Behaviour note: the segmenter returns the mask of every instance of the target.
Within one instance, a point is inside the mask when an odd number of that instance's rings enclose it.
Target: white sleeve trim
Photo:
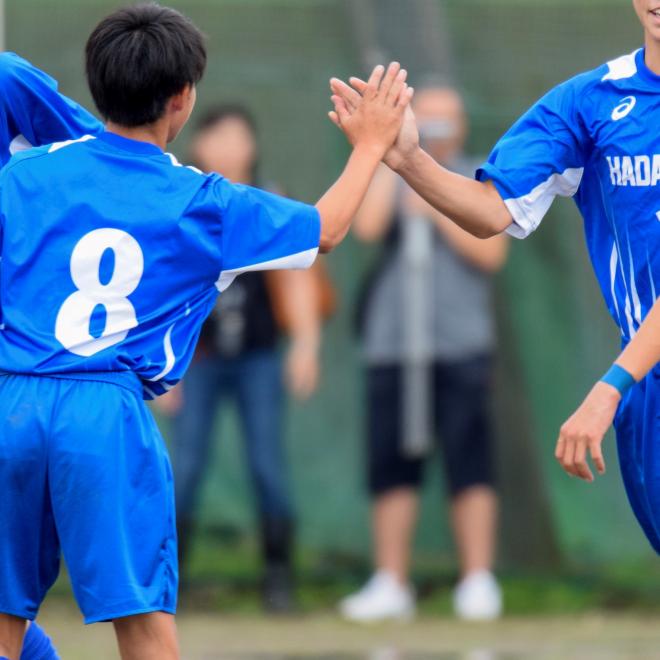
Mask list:
[[[556,172],[526,195],[518,198],[511,198],[504,201],[513,219],[513,223],[505,231],[514,238],[523,239],[530,235],[540,224],[556,196],[572,197],[577,192],[584,172],[584,168],[568,168],[562,174]]]
[[[231,284],[236,277],[242,273],[257,271],[289,269],[307,269],[313,264],[318,254],[318,247],[310,249],[288,256],[247,266],[243,268],[222,271],[218,279],[215,284],[217,289],[222,293]]]

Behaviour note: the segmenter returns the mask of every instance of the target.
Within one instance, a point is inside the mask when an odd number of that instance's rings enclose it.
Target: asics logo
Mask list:
[[[612,112],[611,117],[613,121],[618,121],[626,117],[633,110],[636,105],[637,101],[636,97],[632,96],[629,96],[622,99]]]

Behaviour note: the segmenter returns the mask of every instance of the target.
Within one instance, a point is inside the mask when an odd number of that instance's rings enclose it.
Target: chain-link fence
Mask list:
[[[453,0],[441,1],[412,0],[171,0],[170,4],[190,15],[209,36],[210,60],[208,74],[198,90],[200,107],[222,100],[241,100],[252,107],[260,125],[265,177],[282,185],[290,194],[313,202],[338,172],[347,150],[342,137],[327,121],[329,76],[359,73],[378,55],[398,58],[411,68],[413,83],[435,66],[454,79],[465,93],[471,120],[471,152],[484,154],[515,117],[553,84],[639,46],[641,34],[629,2],[600,0]],[[633,521],[616,471],[613,442],[607,444],[610,472],[590,488],[564,477],[551,458],[557,429],[617,351],[617,336],[600,300],[583,245],[581,222],[570,202],[558,203],[536,235],[523,244],[516,244],[497,291],[501,355],[497,398],[503,514],[503,557],[512,563],[531,565],[579,556],[599,560],[644,558],[651,555]],[[341,311],[326,330],[323,386],[313,403],[292,409],[288,439],[303,542],[310,547],[368,553],[367,505],[362,482],[362,388],[351,319],[357,285],[374,253],[349,241],[330,260],[330,269],[341,291]],[[107,0],[6,0],[6,44],[58,78],[64,91],[91,107],[82,72],[82,49],[87,34],[99,18],[118,4]],[[202,505],[206,519],[249,528],[252,508],[242,458],[241,443],[232,420],[222,419],[218,432],[221,437]],[[421,551],[450,555],[451,547],[441,504],[439,477],[430,479],[418,542]],[[187,132],[172,147],[185,159]]]

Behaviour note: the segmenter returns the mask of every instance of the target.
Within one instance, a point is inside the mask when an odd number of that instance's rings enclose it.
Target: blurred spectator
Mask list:
[[[219,398],[233,401],[237,406],[243,430],[248,464],[256,495],[265,572],[263,582],[264,607],[273,612],[289,612],[294,606],[292,563],[293,556],[294,514],[290,495],[283,436],[283,418],[286,400],[284,383],[297,398],[305,399],[315,391],[319,373],[320,315],[317,280],[313,270],[243,273],[219,298],[216,307],[203,329],[193,362],[180,386],[162,398],[161,409],[174,415],[172,445],[181,567],[183,572],[196,516],[198,494],[207,467],[210,463],[213,424]],[[242,106],[221,106],[209,112],[199,125],[192,141],[192,159],[203,171],[219,173],[236,183],[258,185],[258,150],[255,124],[250,114]],[[284,370],[280,348],[283,325],[291,338]]]
[[[415,596],[409,582],[411,544],[418,513],[419,493],[429,438],[439,433],[444,456],[451,507],[451,519],[462,575],[454,594],[454,609],[459,618],[492,619],[501,613],[500,589],[492,573],[496,540],[497,497],[494,488],[492,437],[489,407],[495,334],[491,298],[491,279],[506,261],[507,243],[503,236],[484,241],[472,237],[430,207],[387,168],[381,168],[354,224],[355,235],[364,242],[384,241],[383,257],[368,279],[360,309],[363,352],[366,369],[368,483],[372,501],[375,574],[361,590],[340,603],[344,617],[359,621],[411,617],[415,610]],[[438,162],[464,175],[476,169],[462,153],[468,127],[461,97],[454,89],[441,85],[418,90],[414,106],[424,147]]]

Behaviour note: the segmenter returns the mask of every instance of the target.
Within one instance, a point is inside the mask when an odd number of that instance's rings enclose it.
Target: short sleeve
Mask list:
[[[283,269],[304,269],[312,265],[318,253],[321,227],[319,213],[315,207],[279,196],[253,187],[233,184],[219,177],[214,183],[214,193],[220,204],[220,216],[222,231],[222,270],[217,286],[220,291],[224,290],[238,274],[249,271]]]
[[[498,143],[485,163],[477,171],[477,179],[481,181],[492,180],[510,212],[514,222],[506,231],[515,238],[525,238],[537,228],[557,195],[569,197],[575,195],[582,179],[589,141],[588,135],[577,106],[581,96],[578,78],[560,85],[541,99],[517,121]]]
[[[103,128],[102,124],[92,115],[78,104],[59,93],[56,81],[23,59],[12,53],[0,53],[0,103],[12,132],[15,136],[16,147],[12,151],[33,146],[39,146],[69,139],[76,139],[87,134],[98,134]]]

